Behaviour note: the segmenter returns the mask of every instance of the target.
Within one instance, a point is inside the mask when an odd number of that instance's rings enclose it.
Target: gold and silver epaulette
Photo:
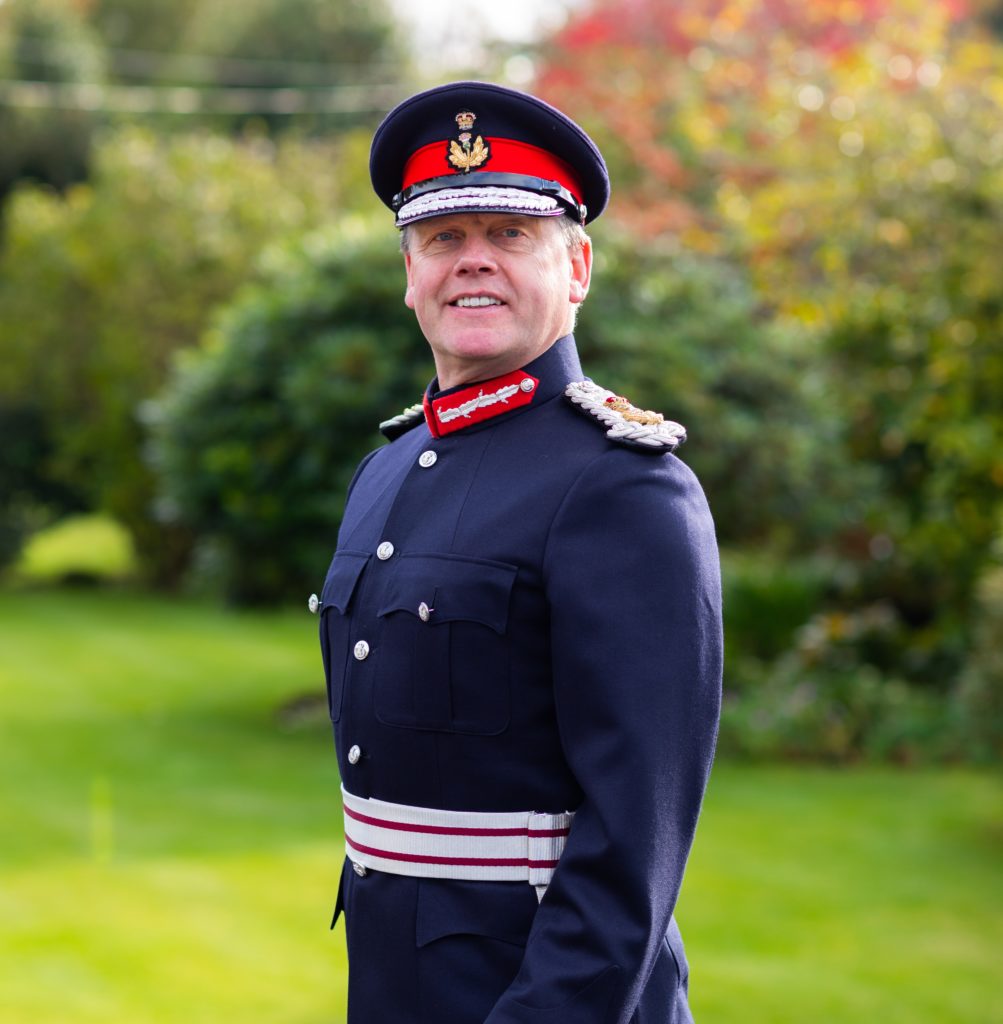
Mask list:
[[[686,430],[682,425],[664,418],[661,414],[636,407],[626,399],[590,381],[586,380],[569,384],[564,394],[575,408],[606,428],[606,436],[612,440],[629,447],[658,454],[675,450],[686,438]]]
[[[402,435],[424,420],[424,412],[422,403],[417,403],[406,408],[403,412],[380,423],[379,428],[380,432],[391,441]]]

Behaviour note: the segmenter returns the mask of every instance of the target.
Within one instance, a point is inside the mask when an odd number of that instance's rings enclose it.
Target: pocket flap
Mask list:
[[[326,578],[321,598],[321,612],[325,611],[328,607],[334,607],[342,614],[346,614],[358,580],[370,557],[366,552],[338,551],[334,556]]]
[[[429,615],[427,622],[432,625],[461,620],[478,622],[500,634],[506,630],[511,592],[518,568],[505,563],[445,556],[406,555],[401,557],[384,602],[378,613],[382,616],[397,611],[409,612],[418,618],[421,604],[427,605]]]
[[[419,883],[416,922],[416,944],[419,948],[445,936],[461,934],[484,936],[520,946],[524,946],[538,906],[538,901],[533,887],[523,882],[482,882],[430,879],[421,879]]]

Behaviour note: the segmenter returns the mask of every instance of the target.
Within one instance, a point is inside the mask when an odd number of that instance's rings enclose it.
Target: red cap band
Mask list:
[[[569,164],[548,151],[530,144],[508,139],[487,138],[491,158],[479,170],[527,175],[557,181],[572,194],[578,204],[582,203],[583,191],[577,176]],[[474,183],[478,169],[465,173],[450,166],[447,160],[449,139],[424,145],[413,153],[405,165],[402,190],[428,179],[452,174],[458,178],[469,178]]]

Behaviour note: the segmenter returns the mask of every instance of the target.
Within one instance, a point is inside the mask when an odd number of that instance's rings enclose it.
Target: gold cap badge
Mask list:
[[[461,111],[454,117],[459,131],[458,140],[450,140],[447,152],[448,163],[463,173],[467,173],[473,168],[479,167],[487,161],[490,156],[490,148],[480,135],[473,139],[472,130],[477,115],[470,111]]]

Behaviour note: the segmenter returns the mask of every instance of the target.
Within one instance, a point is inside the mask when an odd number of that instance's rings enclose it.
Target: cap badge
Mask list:
[[[490,156],[490,147],[479,134],[474,140],[472,130],[477,115],[470,111],[461,111],[454,117],[459,131],[458,140],[450,140],[447,155],[448,163],[463,173],[467,173],[473,168],[479,167],[487,161]]]

